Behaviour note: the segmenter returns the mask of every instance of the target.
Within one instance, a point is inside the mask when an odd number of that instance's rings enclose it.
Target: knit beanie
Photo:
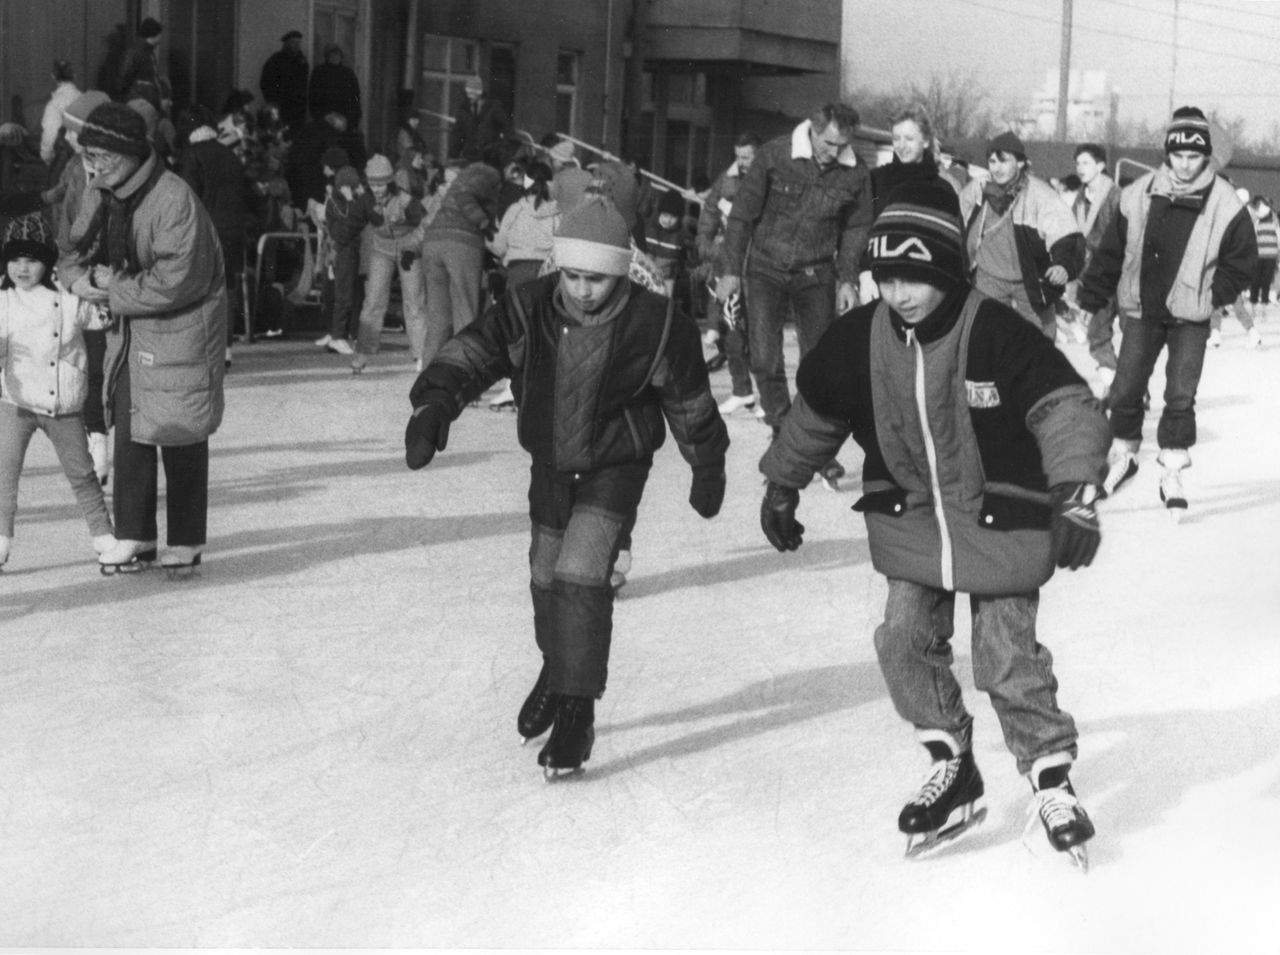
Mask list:
[[[464,90],[467,92],[473,92],[479,94],[483,94],[483,83],[479,76],[468,76],[464,84]]]
[[[347,165],[339,169],[336,174],[334,180],[334,184],[335,188],[340,188],[344,186],[354,189],[359,187],[361,180],[358,172],[354,167]]]
[[[1174,111],[1166,132],[1164,147],[1166,154],[1176,151],[1194,151],[1208,156],[1212,154],[1212,142],[1209,122],[1201,110],[1190,106],[1183,106]]]
[[[160,115],[157,110],[148,100],[141,98],[136,98],[128,101],[126,105],[143,117],[146,127],[148,138],[154,137]]]
[[[68,131],[79,133],[88,117],[97,106],[110,101],[108,93],[96,90],[88,90],[75,99],[63,112],[63,125]]]
[[[564,163],[572,161],[574,157],[574,145],[566,140],[562,140],[549,150],[549,154],[552,160],[557,162]]]
[[[562,218],[553,241],[553,253],[556,266],[605,275],[624,276],[628,274],[631,260],[630,235],[623,218],[607,199],[596,197],[587,200]]]
[[[634,229],[638,216],[639,187],[633,172],[621,163],[614,161],[602,161],[594,166],[591,171],[594,177],[593,184],[598,192],[611,200],[628,225],[629,230]]]
[[[888,274],[926,282],[937,287],[949,288],[965,279],[964,258],[960,211],[957,193],[944,179],[906,181],[890,193],[887,205],[873,224],[868,243],[868,253],[874,278],[879,281]]]
[[[986,153],[988,158],[993,154],[999,152],[1011,154],[1024,162],[1027,158],[1024,144],[1014,133],[1007,131],[1000,134],[988,142]]]
[[[1,255],[5,264],[20,256],[25,256],[38,260],[45,266],[46,272],[52,269],[57,259],[57,251],[51,234],[42,216],[37,213],[31,213],[11,220],[5,230]]]
[[[123,155],[133,156],[144,159],[150,155],[151,149],[144,118],[135,110],[122,103],[106,102],[94,108],[85,121],[80,133],[79,140],[82,147],[101,149]]]
[[[365,168],[365,177],[369,183],[388,183],[393,179],[394,171],[389,159],[381,154],[374,154],[367,162]]]
[[[336,146],[330,146],[323,151],[321,158],[322,165],[335,171],[349,165],[349,157],[347,153],[343,148]]]

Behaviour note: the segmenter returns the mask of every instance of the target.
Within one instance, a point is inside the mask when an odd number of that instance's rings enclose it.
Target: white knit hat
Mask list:
[[[623,217],[609,201],[603,198],[591,198],[563,217],[552,242],[556,267],[615,276],[628,275],[631,260],[630,235]]]

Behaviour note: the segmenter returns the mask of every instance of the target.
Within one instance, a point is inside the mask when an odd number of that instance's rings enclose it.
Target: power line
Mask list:
[[[1223,24],[1217,21],[1202,19],[1179,13],[1176,18],[1183,22],[1200,24],[1214,27],[1220,30],[1239,34],[1263,41],[1270,40],[1280,43],[1280,37],[1269,35],[1261,35],[1255,31]],[[1148,13],[1172,18],[1175,14],[1166,10],[1156,10],[1133,3],[1124,2],[1124,0],[1097,0],[1097,2],[1106,3],[1116,6]],[[1276,20],[1280,23],[1280,18],[1269,18]]]

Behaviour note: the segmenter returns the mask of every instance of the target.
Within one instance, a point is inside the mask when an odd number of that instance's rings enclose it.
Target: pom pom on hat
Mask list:
[[[1209,122],[1202,111],[1196,107],[1184,106],[1174,111],[1166,131],[1164,147],[1166,154],[1176,151],[1194,151],[1207,156],[1212,154],[1212,142]]]
[[[888,275],[899,275],[943,288],[949,288],[965,279],[963,242],[959,202],[954,189],[942,179],[905,182],[891,192],[886,206],[873,225],[868,242],[868,249],[873,275],[877,281]]]
[[[589,199],[563,217],[553,239],[554,259],[557,267],[615,276],[627,276],[631,260],[630,234],[624,219],[609,200],[598,197]]]
[[[388,183],[393,179],[394,171],[389,159],[385,156],[380,154],[374,154],[367,162],[365,168],[365,177],[369,183]]]
[[[1026,149],[1021,139],[1012,132],[1005,131],[988,142],[986,153],[988,157],[997,152],[1008,153],[1022,160],[1026,161]]]
[[[75,99],[63,112],[63,126],[69,131],[79,133],[88,117],[97,106],[110,101],[109,95],[103,91],[95,90],[88,90]]]
[[[336,146],[330,146],[322,152],[321,161],[322,165],[334,170],[340,169],[345,166],[349,165],[349,157],[346,151],[340,147]]]
[[[137,111],[122,103],[106,102],[94,108],[85,121],[79,135],[80,144],[86,148],[96,148],[123,155],[128,155],[145,159],[151,154],[151,144],[147,134],[146,120]]]
[[[41,261],[47,271],[52,269],[57,259],[57,251],[51,234],[42,216],[37,213],[31,213],[11,220],[5,230],[1,255],[5,264],[22,255]]]

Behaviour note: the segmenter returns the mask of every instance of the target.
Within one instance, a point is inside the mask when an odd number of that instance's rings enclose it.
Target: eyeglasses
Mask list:
[[[108,168],[124,157],[120,154],[96,149],[86,149],[84,152],[84,161],[89,165],[97,169]]]

